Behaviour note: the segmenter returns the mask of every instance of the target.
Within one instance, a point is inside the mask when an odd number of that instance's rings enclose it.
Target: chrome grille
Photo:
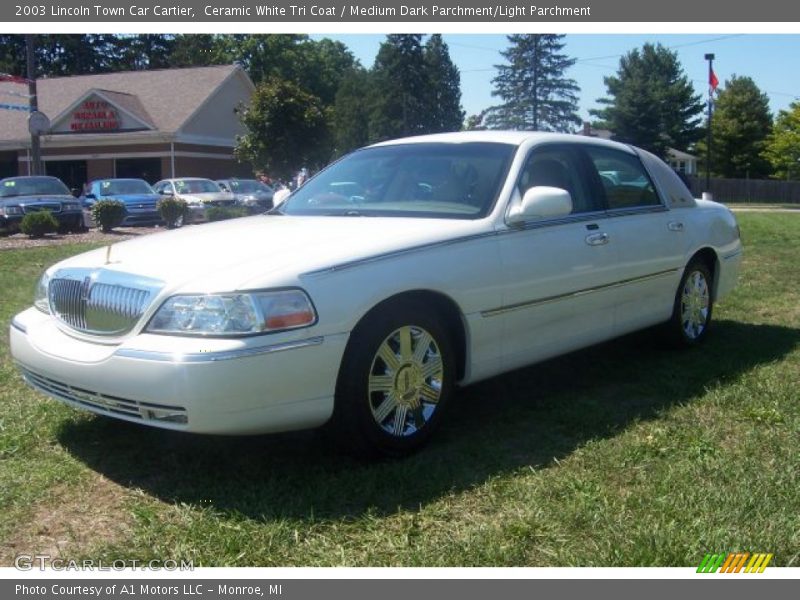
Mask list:
[[[22,205],[23,211],[26,214],[28,214],[45,210],[49,211],[53,213],[60,213],[62,209],[62,206],[60,202],[51,202],[49,203],[39,203],[27,205],[28,204]]]
[[[146,421],[155,421],[178,424],[184,424],[188,422],[186,408],[132,400],[99,393],[76,387],[43,376],[21,367],[24,379],[31,386],[43,392],[62,400],[77,404],[94,412],[111,416],[117,416]]]
[[[141,317],[149,304],[153,291],[152,287],[132,287],[120,284],[97,281],[98,276],[102,279],[103,273],[75,273],[67,277],[59,277],[59,272],[49,283],[49,299],[51,310],[55,317],[73,329],[87,333],[103,335],[121,335],[131,330]]]

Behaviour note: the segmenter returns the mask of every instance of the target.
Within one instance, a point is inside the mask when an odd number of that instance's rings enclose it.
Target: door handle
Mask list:
[[[606,233],[594,233],[586,236],[585,240],[588,245],[595,246],[607,244],[609,240],[609,235]]]
[[[684,228],[684,224],[681,222],[676,221],[672,221],[668,223],[668,229],[671,231],[678,232],[682,232]]]

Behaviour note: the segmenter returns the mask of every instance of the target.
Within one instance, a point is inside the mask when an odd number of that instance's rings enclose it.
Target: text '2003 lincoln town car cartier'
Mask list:
[[[714,304],[734,287],[742,253],[737,223],[728,208],[710,201],[695,200],[677,175],[652,154],[625,145],[577,136],[519,132],[468,132],[396,140],[356,151],[320,172],[272,213],[147,236],[83,254],[49,267],[39,282],[33,307],[15,316],[11,326],[11,350],[28,384],[75,407],[146,425],[200,433],[249,434],[327,426],[366,454],[402,454],[418,448],[433,434],[452,399],[454,388],[658,323],[676,342],[692,346],[706,335]]]

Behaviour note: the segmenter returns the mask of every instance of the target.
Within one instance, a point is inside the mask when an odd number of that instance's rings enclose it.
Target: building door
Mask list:
[[[51,161],[44,161],[44,166],[45,174],[59,178],[71,190],[81,192],[84,184],[87,182],[87,165],[86,161],[79,160],[61,161]]]
[[[116,159],[115,172],[117,178],[137,178],[146,180],[151,185],[162,178],[161,171],[161,158],[129,158],[125,159]]]

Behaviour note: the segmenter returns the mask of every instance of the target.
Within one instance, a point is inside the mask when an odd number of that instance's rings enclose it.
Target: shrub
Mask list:
[[[242,207],[213,206],[206,209],[206,216],[209,221],[218,221],[247,216],[248,212],[246,208]]]
[[[32,238],[40,238],[48,233],[52,233],[58,230],[59,224],[55,217],[48,211],[41,211],[39,212],[29,213],[24,216],[20,224],[21,231]]]
[[[117,200],[101,200],[92,205],[92,214],[96,224],[100,227],[103,232],[109,232],[115,227],[119,226],[125,218],[126,212],[125,204],[121,201]]]
[[[158,210],[160,215],[165,222],[168,228],[171,229],[182,226],[188,211],[188,206],[185,200],[172,197],[166,197],[158,200]]]

